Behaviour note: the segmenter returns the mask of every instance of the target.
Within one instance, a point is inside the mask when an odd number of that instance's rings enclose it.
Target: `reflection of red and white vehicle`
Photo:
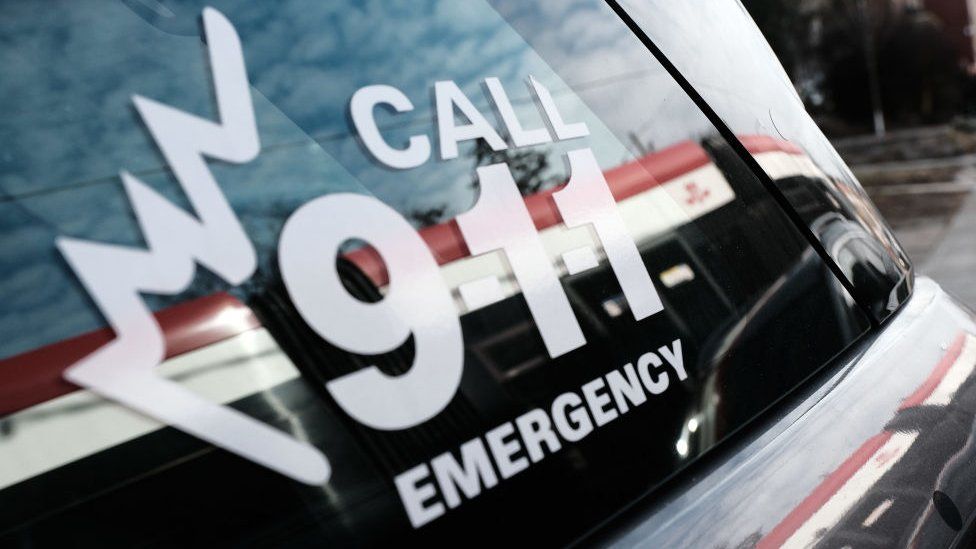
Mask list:
[[[0,486],[7,486],[161,428],[159,424],[77,388],[61,378],[63,370],[113,337],[107,328],[0,361],[0,414],[10,434],[0,443],[11,462],[0,473]],[[167,337],[167,359],[160,372],[213,401],[225,404],[260,392],[300,375],[247,307],[228,294],[215,294],[157,312],[156,317]],[[698,144],[686,141],[604,173],[634,241],[643,242],[723,206],[735,195],[727,180]],[[498,252],[471,258],[453,221],[421,229],[420,233],[441,265],[443,276],[454,293],[458,310],[463,314],[518,293],[517,283]],[[525,198],[547,252],[563,273],[577,274],[604,261],[591,234],[584,229],[566,229],[550,197],[556,188]],[[795,175],[797,162],[783,162],[783,154],[798,158],[800,151],[791,145],[762,137],[743,137],[743,141],[764,165],[786,164],[775,169],[783,176]],[[381,258],[365,249],[347,255],[381,290],[387,281]],[[695,273],[684,263],[656,273],[663,286],[670,287],[695,278]],[[85,427],[95,424],[113,427],[94,432]],[[603,306],[616,312],[617,302],[606,302]]]

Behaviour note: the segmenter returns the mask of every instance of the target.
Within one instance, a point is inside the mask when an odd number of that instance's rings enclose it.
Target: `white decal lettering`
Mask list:
[[[430,500],[436,496],[436,491],[433,484],[429,482],[430,470],[427,464],[421,464],[395,477],[394,482],[413,528],[418,528],[444,514],[445,510],[443,503],[436,501],[430,504]]]
[[[555,193],[553,197],[567,226],[574,227],[592,224],[596,232],[635,319],[640,320],[663,310],[663,306],[632,237],[628,232],[606,180],[591,149],[579,149],[567,153],[572,176],[566,187]]]
[[[397,149],[389,145],[381,134],[375,119],[375,108],[379,105],[388,105],[400,113],[413,110],[413,106],[409,99],[397,88],[386,85],[374,85],[361,88],[355,92],[350,102],[350,114],[358,135],[371,154],[387,166],[399,169],[407,169],[419,166],[430,158],[430,142],[426,136],[418,135],[410,136],[406,149]]]
[[[604,392],[605,386],[604,378],[597,378],[586,384],[582,388],[583,394],[597,427],[603,426],[618,417],[618,412],[610,406],[612,403],[611,398]]]
[[[462,444],[460,450],[463,465],[458,464],[451,452],[447,452],[436,457],[430,463],[445,501],[450,508],[454,508],[461,504],[458,488],[463,492],[466,498],[471,499],[480,494],[482,487],[489,489],[497,484],[498,480],[483,442],[479,437]]]
[[[519,192],[507,165],[501,163],[478,168],[480,195],[473,209],[455,218],[473,256],[503,249],[550,356],[554,358],[585,345],[586,341],[567,297],[537,233],[531,217]]]
[[[507,129],[513,145],[517,147],[526,147],[551,142],[551,137],[546,128],[539,128],[528,130],[523,128],[507,95],[499,79],[495,77],[491,77],[484,80],[496,109]]]
[[[583,401],[576,393],[568,392],[560,395],[553,401],[552,406],[553,421],[560,435],[565,439],[571,442],[579,441],[586,437],[594,428],[588,414],[582,406]],[[567,413],[569,407],[573,408]]]
[[[534,462],[541,461],[545,455],[542,446],[544,442],[550,453],[556,453],[561,447],[561,443],[552,428],[552,423],[548,415],[542,409],[534,409],[516,418],[515,422],[529,457]]]
[[[645,402],[647,398],[632,364],[628,363],[623,368],[626,380],[619,370],[613,370],[606,375],[607,385],[617,407],[621,413],[625,413],[629,410],[628,399],[633,407],[637,407]]]
[[[506,144],[491,125],[470,101],[453,81],[440,81],[435,83],[435,98],[441,155],[442,160],[452,159],[458,157],[458,143],[462,141],[483,138],[493,150],[498,151],[506,149]],[[455,110],[459,111],[470,122],[462,125],[455,125]]]
[[[567,124],[559,112],[554,100],[549,90],[545,87],[533,77],[529,76],[529,86],[533,91],[538,102],[546,114],[552,132],[558,140],[566,140],[589,136],[589,131],[585,123],[581,122],[571,124]]]
[[[444,283],[437,264],[421,237],[399,213],[373,197],[347,193],[336,193],[315,199],[299,208],[285,223],[279,243],[279,263],[283,281],[294,304],[308,324],[322,337],[347,351],[360,354],[380,354],[399,348],[413,334],[416,348],[413,367],[400,376],[390,376],[371,366],[330,381],[326,387],[343,409],[358,421],[377,429],[403,429],[423,422],[440,412],[452,399],[460,382],[463,366],[463,343],[460,325],[451,295]],[[336,268],[336,258],[343,243],[356,237],[374,246],[386,264],[390,280],[384,299],[375,303],[361,301],[346,292]]]
[[[658,349],[658,352],[662,354],[668,362],[676,371],[680,380],[686,380],[687,376],[684,366],[680,339],[675,339],[672,344],[673,350],[668,348],[667,346],[663,346]]]
[[[651,394],[661,394],[668,388],[669,382],[667,372],[661,372],[660,377],[652,376],[649,370],[649,365],[653,364],[657,368],[661,367],[663,363],[659,357],[650,351],[638,357],[637,366],[639,375],[644,385]]]
[[[506,479],[526,469],[529,465],[529,461],[524,457],[511,458],[522,449],[517,439],[509,439],[515,432],[512,422],[506,422],[487,432],[485,436],[501,477]]]

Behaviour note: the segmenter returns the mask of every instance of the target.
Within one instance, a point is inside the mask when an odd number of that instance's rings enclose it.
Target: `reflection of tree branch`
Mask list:
[[[447,204],[439,204],[431,207],[415,209],[407,213],[407,217],[420,227],[424,227],[437,224],[442,221],[444,214],[447,209]]]
[[[862,131],[870,128],[882,104],[885,108],[884,117],[896,125],[906,126],[944,122],[965,108],[966,101],[962,91],[967,80],[960,66],[960,57],[936,15],[925,8],[884,0],[818,0],[786,2],[779,0],[744,0],[745,5],[784,66],[806,106],[818,119],[819,125],[830,124],[834,131]]]
[[[506,149],[499,151],[495,151],[483,140],[478,140],[474,151],[475,167],[501,163],[508,165],[514,180],[523,196],[533,194],[562,182],[563,178],[558,175],[545,176],[550,167],[549,160],[545,150],[533,149],[526,150]],[[476,177],[471,184],[472,188],[477,188],[478,184]]]

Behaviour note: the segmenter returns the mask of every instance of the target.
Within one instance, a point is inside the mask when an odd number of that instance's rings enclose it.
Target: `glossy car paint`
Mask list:
[[[862,343],[839,367],[816,378],[788,402],[769,411],[766,419],[731,446],[720,451],[710,464],[673,483],[666,499],[633,509],[617,523],[600,533],[599,543],[618,547],[717,546],[802,547],[806,546],[945,547],[964,534],[963,530],[976,509],[970,490],[976,469],[971,440],[976,428],[973,401],[976,390],[976,324],[972,313],[955,302],[934,281],[920,276],[911,299],[883,330]]]

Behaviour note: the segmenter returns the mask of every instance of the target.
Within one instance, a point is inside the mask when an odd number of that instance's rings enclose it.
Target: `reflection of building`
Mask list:
[[[938,17],[943,26],[944,32],[955,48],[959,56],[960,63],[972,72],[976,67],[976,29],[976,0],[920,0],[919,3],[926,9]]]

